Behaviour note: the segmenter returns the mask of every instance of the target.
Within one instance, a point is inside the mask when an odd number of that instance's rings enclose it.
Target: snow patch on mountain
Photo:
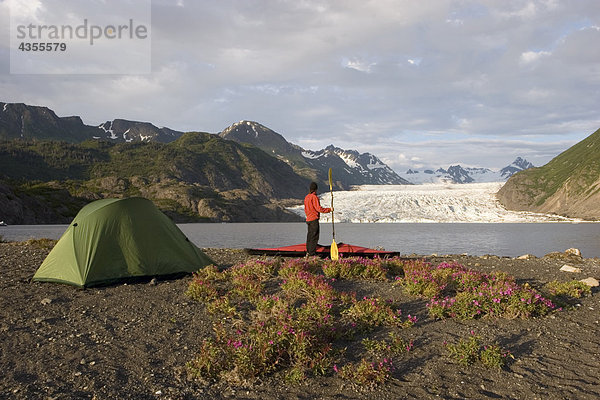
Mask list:
[[[335,222],[370,223],[378,222],[383,223],[504,223],[581,221],[553,215],[525,212],[507,211],[496,199],[495,194],[505,182],[489,182],[458,185],[452,184],[392,185],[362,185],[351,191],[334,191]],[[322,206],[331,204],[330,193],[325,193],[320,196]],[[299,215],[304,216],[303,206],[300,205],[289,209]],[[321,223],[331,222],[331,214],[321,214]]]
[[[517,172],[534,167],[534,165],[521,157],[517,157],[511,164],[501,169],[499,172],[502,178],[507,179]]]
[[[343,161],[351,168],[360,168],[361,166],[357,163],[355,158],[351,157],[348,153],[344,153],[338,154]]]
[[[321,155],[318,154],[311,151],[302,151],[301,153],[304,158],[311,159],[316,159],[320,157]]]
[[[108,138],[113,139],[118,139],[117,135],[114,133],[113,128],[113,121],[108,121],[103,124],[99,125],[98,127],[106,133],[108,134]],[[109,124],[107,129],[106,125]]]

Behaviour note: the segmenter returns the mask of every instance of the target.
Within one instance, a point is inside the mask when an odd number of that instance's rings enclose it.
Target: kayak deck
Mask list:
[[[399,252],[380,250],[342,243],[338,243],[337,246],[340,257],[350,257],[357,256],[370,258],[375,257],[389,257],[398,256]],[[246,253],[252,255],[278,256],[287,257],[301,257],[306,255],[306,243],[274,248],[249,248],[245,249]],[[316,252],[318,256],[325,257],[330,257],[330,246],[317,245]]]

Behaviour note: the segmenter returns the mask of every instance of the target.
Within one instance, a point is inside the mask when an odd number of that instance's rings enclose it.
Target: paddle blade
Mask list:
[[[338,248],[336,243],[335,240],[333,240],[331,245],[330,252],[330,256],[331,260],[337,260],[339,259]]]
[[[328,174],[329,180],[330,191],[332,191],[332,185],[333,181],[332,180],[332,168],[329,168]]]

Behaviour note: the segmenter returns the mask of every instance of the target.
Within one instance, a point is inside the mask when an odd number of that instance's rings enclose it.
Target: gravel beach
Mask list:
[[[414,349],[400,360],[390,382],[367,390],[355,388],[334,375],[310,379],[299,385],[288,385],[274,375],[244,387],[200,382],[189,377],[185,366],[199,349],[202,338],[213,334],[210,318],[202,306],[185,295],[191,276],[174,279],[150,279],[82,290],[59,284],[30,282],[31,277],[49,252],[49,245],[34,241],[19,243],[0,243],[0,398],[5,399],[326,399],[469,399],[485,398],[516,399],[600,399],[600,296],[596,288],[572,307],[540,318],[522,319],[435,320],[428,315],[424,300],[407,295],[376,282],[357,283],[353,289],[360,293],[396,296],[402,303],[402,309],[420,318],[415,326],[401,333],[414,341]],[[433,263],[455,261],[473,269],[486,272],[503,271],[515,277],[517,281],[538,288],[553,280],[565,281],[590,277],[600,278],[600,259],[568,257],[563,252],[542,257],[506,258],[494,256],[428,255],[406,255],[412,258],[424,258]],[[442,342],[454,342],[472,330],[487,341],[496,341],[516,357],[502,370],[491,370],[478,365],[463,367],[453,363],[445,354]],[[240,249],[204,249],[221,267],[225,268],[250,258]],[[566,263],[582,270],[577,273],[560,271]]]

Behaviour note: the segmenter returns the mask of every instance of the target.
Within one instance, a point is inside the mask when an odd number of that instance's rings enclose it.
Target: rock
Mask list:
[[[53,300],[49,298],[45,298],[40,301],[40,303],[43,305],[47,305],[51,303],[52,301]]]
[[[560,271],[566,272],[579,273],[581,272],[581,269],[576,267],[575,267],[565,264],[560,269]]]
[[[39,324],[44,321],[44,318],[40,317],[36,317],[34,321],[35,321],[36,324]]]
[[[153,286],[157,284],[157,280],[156,278],[152,278],[150,282],[148,283]]]
[[[537,258],[537,257],[531,254],[525,254],[518,257],[517,258],[517,259],[522,260],[528,260]]]
[[[575,248],[570,248],[566,250],[565,249],[565,254],[572,256],[581,257],[582,257],[581,251],[579,249]]]
[[[581,263],[583,262],[583,258],[573,253],[574,251],[578,249],[573,249],[571,253],[566,252],[552,252],[545,255],[544,258],[549,259],[560,260],[565,262],[574,263]]]
[[[592,277],[590,277],[581,280],[579,281],[591,287],[596,287],[600,286],[600,282],[596,279]]]

